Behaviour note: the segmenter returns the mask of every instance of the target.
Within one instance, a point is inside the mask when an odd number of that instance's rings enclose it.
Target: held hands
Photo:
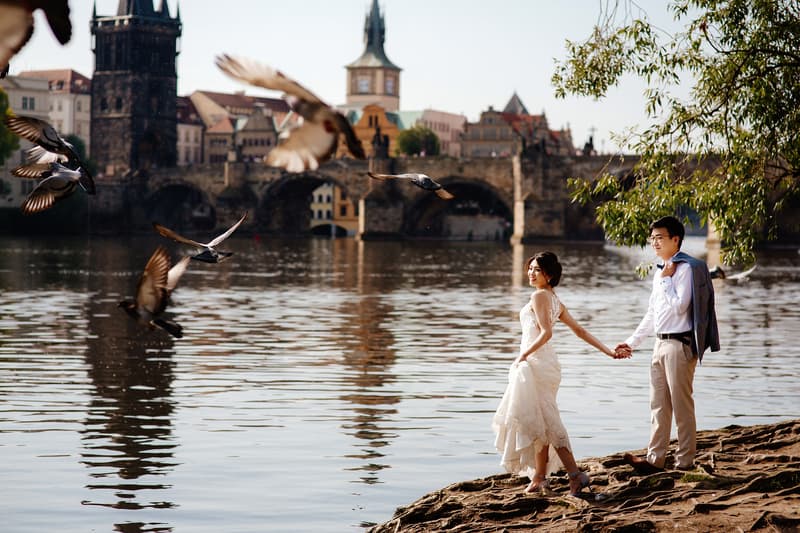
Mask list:
[[[628,344],[624,343],[619,343],[615,348],[613,358],[616,359],[624,359],[632,357],[632,349]]]

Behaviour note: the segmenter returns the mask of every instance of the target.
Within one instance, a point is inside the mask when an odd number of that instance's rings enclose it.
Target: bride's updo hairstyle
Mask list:
[[[541,252],[529,258],[526,262],[525,269],[528,270],[532,262],[535,260],[537,264],[549,278],[549,285],[552,287],[556,287],[560,280],[562,272],[562,266],[558,260],[556,254],[548,251]]]

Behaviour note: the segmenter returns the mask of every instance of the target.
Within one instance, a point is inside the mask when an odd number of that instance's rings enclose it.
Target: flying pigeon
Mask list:
[[[96,191],[93,178],[85,169],[85,165],[75,151],[74,146],[62,138],[58,133],[48,122],[34,117],[24,116],[8,116],[4,121],[11,132],[37,145],[41,150],[34,148],[28,150],[27,157],[28,164],[38,164],[56,161],[61,162],[66,167],[72,170],[83,168],[80,178],[80,185],[87,193],[93,195]]]
[[[137,285],[135,301],[125,300],[119,302],[118,307],[122,308],[127,314],[141,324],[151,329],[158,327],[178,338],[182,338],[182,327],[173,321],[160,317],[166,308],[170,295],[174,290],[180,278],[186,270],[190,259],[187,255],[170,268],[170,259],[164,247],[159,246],[150,258],[146,265]]]
[[[71,38],[72,27],[69,16],[70,12],[67,0],[1,0],[0,5],[0,78],[5,77],[8,72],[9,62],[12,56],[21,50],[31,37],[34,30],[34,22],[33,11],[39,8],[43,10],[53,33],[61,44],[66,44]]]
[[[272,90],[283,91],[284,97],[294,112],[301,116],[303,120],[299,126],[285,131],[281,134],[281,142],[266,156],[265,161],[269,165],[283,168],[290,172],[300,172],[317,169],[319,165],[329,159],[335,154],[340,133],[344,135],[349,152],[356,158],[362,159],[366,157],[363,147],[345,116],[332,108],[307,89],[278,70],[247,58],[224,55],[216,57],[216,65],[230,77],[260,87]]]
[[[178,242],[203,250],[197,254],[190,257],[193,259],[210,263],[219,263],[229,258],[234,253],[220,251],[215,248],[231,235],[243,222],[246,218],[246,212],[239,220],[226,231],[207,243],[200,243],[182,236],[172,230],[157,223],[153,223],[154,228],[160,235]]]
[[[435,192],[440,198],[447,200],[454,199],[453,195],[444,189],[441,185],[425,174],[415,173],[407,173],[394,175],[386,174],[379,174],[368,172],[368,174],[371,178],[379,180],[402,179],[408,179],[414,184],[422,189]]]
[[[745,279],[755,270],[757,265],[753,265],[752,267],[744,271],[736,273],[731,275],[727,274],[720,266],[716,266],[709,270],[712,279],[723,279],[727,281],[737,281]]]
[[[28,215],[41,212],[52,207],[54,203],[67,197],[73,193],[78,185],[88,174],[81,168],[74,170],[68,168],[59,163],[55,163],[31,165],[15,169],[11,172],[16,176],[28,178],[42,178],[23,203],[21,207],[23,214]],[[19,170],[24,168],[25,174]]]

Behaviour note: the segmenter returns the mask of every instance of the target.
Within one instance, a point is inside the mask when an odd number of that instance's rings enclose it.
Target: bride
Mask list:
[[[567,432],[561,420],[556,398],[561,376],[561,368],[551,341],[553,324],[558,320],[567,325],[578,337],[612,358],[621,358],[629,355],[615,353],[575,321],[553,290],[560,281],[562,266],[553,252],[541,252],[528,259],[526,265],[530,285],[535,288],[529,303],[520,310],[522,333],[520,353],[510,368],[508,385],[493,419],[493,428],[496,434],[495,446],[502,455],[501,465],[509,472],[529,477],[531,481],[524,492],[546,491],[549,487],[547,475],[564,467],[568,473],[570,494],[576,497],[590,482],[589,476],[578,468],[572,452]]]

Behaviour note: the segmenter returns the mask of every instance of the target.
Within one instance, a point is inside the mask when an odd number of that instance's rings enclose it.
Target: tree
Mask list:
[[[438,155],[440,150],[439,140],[435,133],[427,127],[420,125],[416,125],[408,129],[403,130],[398,134],[397,141],[397,149],[399,153],[410,155],[414,155],[423,154],[427,156]]]
[[[678,213],[687,207],[699,212],[703,222],[711,221],[721,237],[723,260],[732,263],[752,263],[756,245],[765,238],[774,238],[777,232],[776,215],[800,195],[800,4],[795,0],[681,0],[670,3],[670,11],[683,30],[671,35],[652,24],[632,0],[619,0],[607,7],[589,39],[581,43],[567,42],[567,58],[557,64],[552,80],[559,98],[571,94],[600,98],[627,73],[646,80],[646,110],[653,124],[621,141],[641,157],[632,186],[605,174],[593,182],[571,179],[573,200],[584,202],[601,198],[596,217],[610,239],[623,245],[645,245],[648,223],[659,216]],[[690,78],[693,85],[688,100],[675,97],[671,89]]]
[[[0,166],[4,163],[10,155],[19,148],[19,138],[7,128],[2,120],[0,120]],[[4,118],[13,114],[9,106],[8,98],[5,92],[0,87],[0,117]]]

